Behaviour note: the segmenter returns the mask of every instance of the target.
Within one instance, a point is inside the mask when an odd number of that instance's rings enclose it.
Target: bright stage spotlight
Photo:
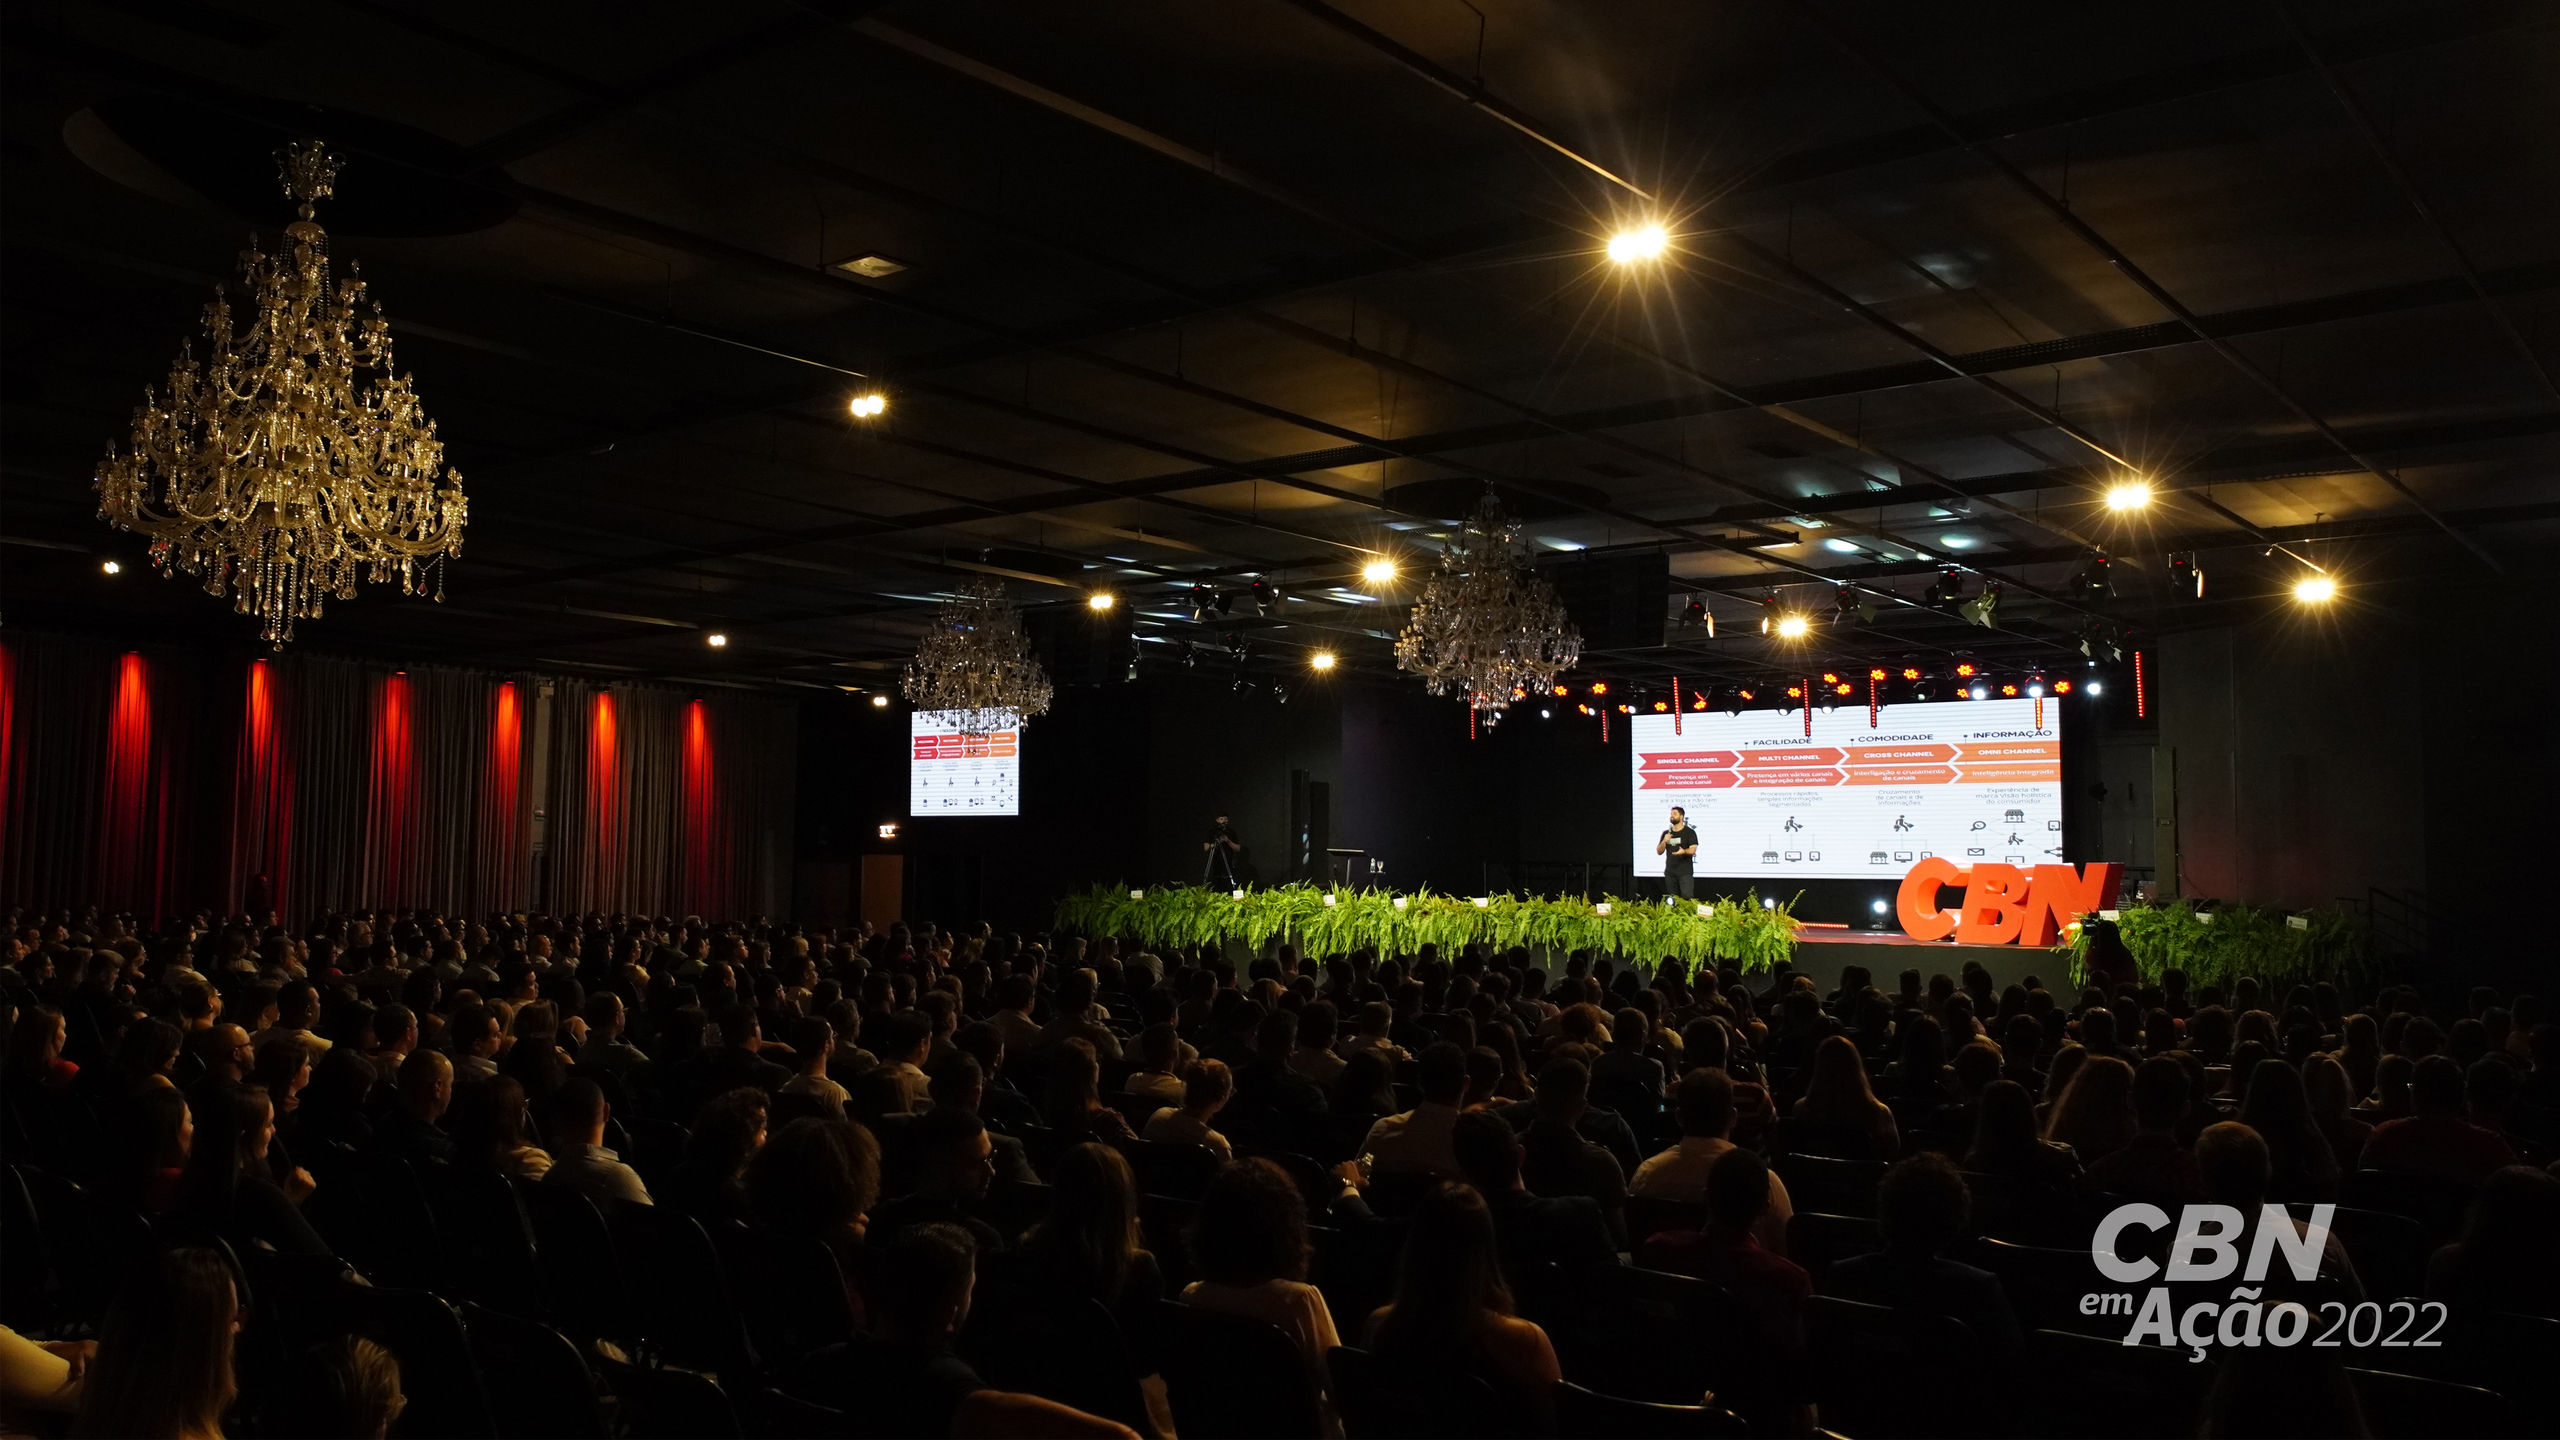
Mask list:
[[[2335,598],[2338,592],[2338,587],[2334,579],[2324,574],[2313,572],[2296,581],[2292,588],[2292,594],[2295,600],[2304,604],[2317,605],[2328,603]]]
[[[1779,618],[1776,623],[1775,632],[1780,638],[1792,640],[1802,639],[1808,634],[1810,626],[1807,618],[1799,614],[1789,614]]]
[[[871,703],[874,708],[887,708],[891,702],[889,697],[885,694],[876,694],[871,697]]]
[[[725,647],[728,643],[728,638],[725,633],[713,632],[706,636],[706,643],[713,648]]]
[[[2112,486],[2106,493],[2106,503],[2110,509],[2119,512],[2127,512],[2145,508],[2152,502],[2154,495],[2152,488],[2146,483],[2138,481],[2125,481]]]
[[[1649,224],[1638,228],[1621,232],[1611,237],[1606,250],[1609,260],[1622,265],[1659,258],[1668,248],[1669,236],[1660,224]]]
[[[1333,670],[1337,662],[1335,655],[1331,652],[1318,650],[1309,657],[1310,668],[1320,672]]]
[[[1380,557],[1369,562],[1362,569],[1362,579],[1371,584],[1383,584],[1393,581],[1397,575],[1397,567],[1393,561]]]
[[[1095,591],[1088,595],[1086,602],[1089,608],[1097,612],[1109,611],[1116,602],[1115,596],[1109,591]]]
[[[877,418],[886,412],[886,397],[876,391],[853,397],[849,403],[850,413],[857,419]]]

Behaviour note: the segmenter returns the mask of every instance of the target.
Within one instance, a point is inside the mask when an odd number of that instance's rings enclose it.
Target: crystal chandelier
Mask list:
[[[1031,653],[1020,616],[995,580],[983,577],[971,580],[938,612],[904,673],[903,693],[917,710],[946,713],[962,735],[976,736],[1011,729],[1048,709],[1053,692],[1051,683]]]
[[[1579,660],[1582,641],[1548,583],[1537,577],[1518,546],[1518,528],[1489,492],[1440,558],[1439,571],[1424,588],[1395,647],[1398,667],[1421,675],[1432,695],[1460,695],[1474,710],[1500,712],[1520,693],[1543,692]]]
[[[280,153],[280,179],[300,218],[285,229],[291,254],[264,255],[253,245],[240,257],[246,314],[237,322],[221,289],[203,316],[209,352],[202,358],[183,348],[163,391],[147,391],[122,454],[111,445],[95,477],[101,520],[150,538],[149,555],[161,571],[203,576],[209,594],[236,593],[235,610],[260,616],[262,638],[278,647],[292,638],[295,620],[320,618],[326,598],[354,599],[360,570],[373,583],[397,580],[404,594],[424,594],[430,564],[442,599],[442,558],[459,554],[467,507],[458,476],[445,469],[440,441],[405,375],[394,375],[388,325],[353,268],[343,286],[332,279],[325,231],[312,220],[315,202],[331,194],[338,162],[315,140]]]

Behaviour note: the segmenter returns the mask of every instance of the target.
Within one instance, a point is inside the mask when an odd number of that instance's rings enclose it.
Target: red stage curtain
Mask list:
[[[255,657],[180,651],[126,654],[69,640],[18,635],[0,642],[0,901],[46,907],[106,904],[165,917],[171,909],[272,909],[297,923],[318,909],[386,905],[471,913],[540,907],[728,915],[778,911],[786,902],[794,707],[757,695],[693,699],[671,689],[425,667],[407,670],[304,656]]]

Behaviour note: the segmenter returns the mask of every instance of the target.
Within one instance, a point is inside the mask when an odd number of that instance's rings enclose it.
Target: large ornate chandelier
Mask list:
[[[372,583],[397,580],[404,594],[424,593],[430,564],[442,599],[442,557],[458,556],[467,510],[458,475],[444,469],[441,445],[405,375],[394,375],[388,325],[353,269],[343,286],[332,278],[325,231],[312,220],[315,202],[331,194],[337,163],[318,141],[304,141],[279,155],[282,188],[297,203],[299,219],[285,228],[291,254],[263,255],[253,244],[240,258],[246,313],[238,323],[220,289],[203,316],[209,351],[202,360],[183,348],[162,392],[146,391],[124,453],[111,446],[95,477],[102,520],[149,537],[151,558],[161,571],[203,576],[209,594],[236,593],[235,610],[260,616],[262,638],[278,647],[292,638],[295,620],[320,618],[326,598],[354,599],[360,569]]]
[[[904,673],[903,693],[917,710],[946,713],[962,735],[980,736],[1014,728],[1049,708],[1053,686],[1030,651],[1019,613],[993,578],[980,577],[963,586],[953,599],[941,607]]]
[[[1425,585],[1395,646],[1398,667],[1421,675],[1432,695],[1460,695],[1476,711],[1500,711],[1520,693],[1543,692],[1579,660],[1582,642],[1550,586],[1535,575],[1518,545],[1518,528],[1489,492],[1441,556],[1438,573]]]

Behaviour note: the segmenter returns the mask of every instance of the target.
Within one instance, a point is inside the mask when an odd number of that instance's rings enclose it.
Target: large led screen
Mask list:
[[[2060,701],[2023,698],[1886,705],[1872,723],[1864,705],[1812,712],[1809,734],[1803,711],[1688,712],[1676,723],[1669,713],[1632,716],[1633,860],[1637,876],[1662,876],[1665,858],[1653,850],[1672,806],[1682,806],[1701,839],[1693,873],[1703,876],[1766,876],[1784,878],[1897,878],[1917,859],[1936,854],[1961,865],[1982,859],[2021,865],[2063,862]]]
[[[952,713],[919,711],[911,714],[910,814],[914,816],[1010,816],[1019,814],[1019,729],[1008,729],[982,735],[962,735]]]

